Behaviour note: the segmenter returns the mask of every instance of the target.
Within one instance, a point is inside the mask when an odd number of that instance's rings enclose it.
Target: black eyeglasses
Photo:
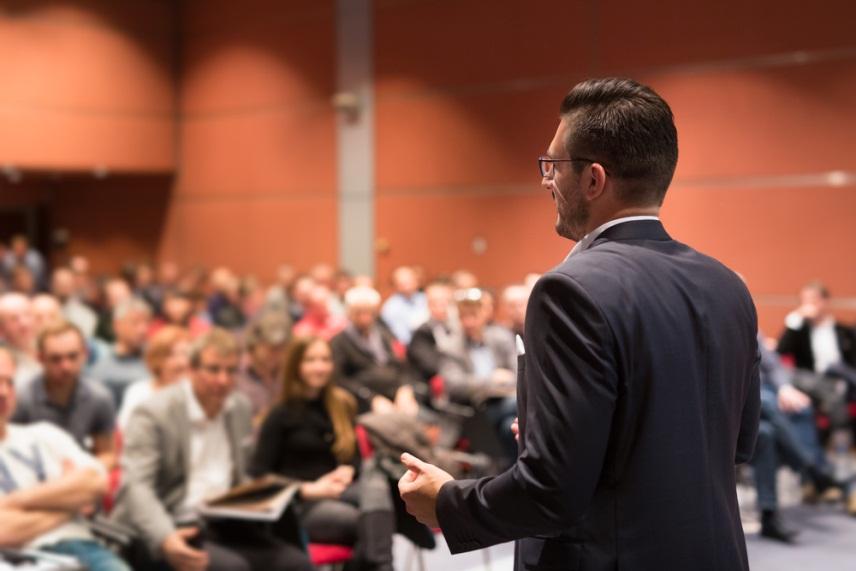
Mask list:
[[[582,157],[563,159],[556,159],[543,155],[538,158],[539,171],[542,177],[548,177],[552,178],[555,168],[555,163],[564,162],[581,162],[594,163],[603,164],[591,159]],[[606,167],[604,166],[604,171],[608,173]]]

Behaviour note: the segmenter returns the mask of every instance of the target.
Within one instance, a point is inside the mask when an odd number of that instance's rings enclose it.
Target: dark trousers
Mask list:
[[[351,485],[340,498],[304,503],[299,510],[299,519],[311,542],[350,545],[355,546],[355,561],[358,568],[373,569],[392,569],[392,546],[396,523],[394,507],[391,495],[393,491],[387,475],[376,467],[373,461],[364,462],[358,480]]]

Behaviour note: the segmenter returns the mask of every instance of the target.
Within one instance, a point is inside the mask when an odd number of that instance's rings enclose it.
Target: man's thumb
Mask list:
[[[417,474],[424,472],[427,465],[422,461],[414,456],[406,452],[401,455],[401,462],[410,470]]]

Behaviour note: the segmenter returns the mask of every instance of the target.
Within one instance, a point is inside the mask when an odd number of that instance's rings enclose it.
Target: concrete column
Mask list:
[[[374,275],[374,150],[374,95],[372,49],[372,0],[337,0],[337,94],[333,100],[338,110],[337,127],[337,141],[339,265],[356,273]]]

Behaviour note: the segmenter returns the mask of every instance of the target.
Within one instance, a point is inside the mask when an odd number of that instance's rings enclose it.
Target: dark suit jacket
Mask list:
[[[811,326],[807,321],[798,329],[786,328],[778,342],[777,353],[784,355],[791,355],[794,359],[796,367],[811,371],[815,371],[815,361],[811,343]],[[844,363],[852,367],[856,367],[856,330],[836,323],[835,330],[839,348]]]
[[[530,295],[525,329],[526,353],[519,366],[520,452],[516,464],[497,477],[445,483],[439,495],[436,514],[453,554],[518,538],[515,568],[546,570],[729,570],[749,568],[735,490],[735,465],[752,457],[759,415],[759,393],[756,310],[742,281],[723,265],[670,238],[658,221],[633,221],[610,227],[594,243],[542,277]]]
[[[332,338],[330,342],[338,384],[355,396],[358,402],[359,412],[365,412],[370,409],[370,403],[373,397],[379,395],[394,399],[397,390],[404,384],[412,384],[418,380],[408,364],[397,357],[393,349],[394,337],[387,327],[378,323],[378,328],[385,351],[389,357],[386,363],[378,363],[373,354],[357,342],[348,330],[342,331]]]

